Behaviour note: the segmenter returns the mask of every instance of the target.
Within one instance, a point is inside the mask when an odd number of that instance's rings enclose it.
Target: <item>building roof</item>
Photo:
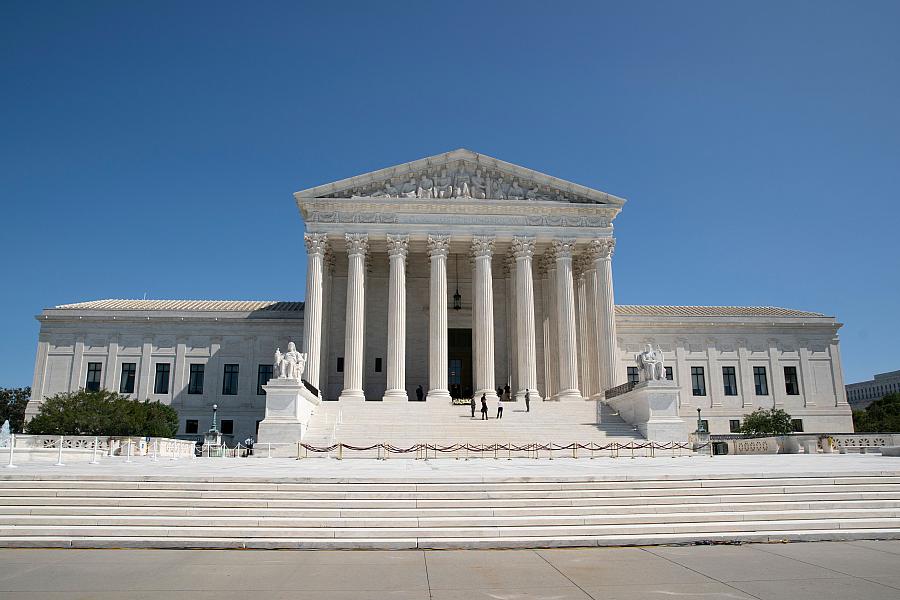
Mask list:
[[[241,301],[219,300],[149,300],[103,299],[91,301],[59,305],[53,308],[57,310],[126,311],[186,311],[209,312],[303,312],[304,303],[297,301]],[[826,317],[823,313],[796,310],[778,307],[700,306],[630,305],[616,305],[616,313],[620,316],[676,317]]]
[[[655,305],[616,305],[616,314],[622,316],[660,316],[683,317],[826,317],[823,313],[805,311],[769,306],[750,307],[734,306],[677,306]]]
[[[303,312],[304,303],[296,301],[240,301],[218,300],[140,300],[118,299],[103,299],[92,301],[59,305],[53,309],[62,310],[130,311],[187,311],[210,312],[255,312],[259,311],[278,312]]]

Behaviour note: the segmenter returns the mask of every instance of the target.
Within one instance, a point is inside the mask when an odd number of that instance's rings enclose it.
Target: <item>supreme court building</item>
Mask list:
[[[294,193],[306,229],[307,273],[305,302],[247,301],[101,300],[56,306],[43,310],[29,415],[35,414],[42,399],[57,392],[100,387],[173,405],[181,416],[180,434],[192,435],[210,426],[210,406],[215,403],[235,440],[253,433],[266,408],[263,386],[272,375],[272,353],[292,340],[308,355],[304,377],[326,402],[415,402],[421,384],[425,403],[451,403],[451,397],[485,396],[496,403],[496,388],[511,387],[510,401],[521,401],[527,388],[532,401],[569,402],[602,401],[607,390],[638,378],[634,355],[648,343],[664,352],[667,377],[680,387],[680,414],[691,420],[700,407],[713,433],[726,433],[754,408],[784,407],[805,432],[853,431],[841,370],[836,319],[825,314],[772,307],[616,306],[613,287],[614,223],[624,199],[473,152],[461,149]]]

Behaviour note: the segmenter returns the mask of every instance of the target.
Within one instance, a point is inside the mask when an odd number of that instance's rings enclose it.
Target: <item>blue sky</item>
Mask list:
[[[849,382],[900,367],[900,292],[900,35],[900,2],[717,2],[195,2],[6,2],[0,3],[0,217],[3,250],[0,256],[0,386],[30,385],[38,327],[33,315],[54,304],[109,297],[259,299],[303,299],[304,272],[289,278],[270,276],[272,244],[301,244],[302,223],[290,194],[299,189],[463,146],[629,199],[616,224],[615,286],[618,303],[775,305],[826,312],[846,324],[841,331],[845,376]]]

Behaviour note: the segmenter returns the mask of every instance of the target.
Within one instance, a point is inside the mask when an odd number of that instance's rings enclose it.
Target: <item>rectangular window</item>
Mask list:
[[[665,372],[665,376],[666,380],[672,381],[674,380],[673,373],[673,368],[670,366],[666,366],[665,368],[664,366]]]
[[[706,396],[704,368],[702,367],[691,367],[692,390],[694,396]]]
[[[796,433],[800,433],[804,431],[803,427],[803,423],[802,419],[792,419],[791,421],[792,431]]]
[[[789,395],[799,395],[799,386],[796,367],[791,366],[789,367],[784,367],[785,384],[786,394]]]
[[[709,425],[708,420],[704,419],[700,419],[700,431],[703,432],[709,432]]]
[[[764,366],[755,366],[753,369],[755,388],[756,395],[760,396],[764,396],[768,395],[768,389],[766,367]]]
[[[376,357],[375,360],[375,372],[378,373],[382,372],[382,358],[380,357]]]
[[[88,365],[85,389],[89,391],[98,391],[100,388],[100,384],[102,368],[102,363],[98,362],[89,362]]]
[[[221,422],[221,433],[225,435],[233,435],[234,429],[234,421],[229,419],[222,419]]]
[[[628,383],[635,384],[639,382],[639,372],[638,367],[633,367],[629,366],[627,369],[627,379]]]
[[[123,363],[122,367],[119,391],[120,393],[127,394],[134,393],[136,373],[136,363]]]
[[[337,362],[336,366],[338,374],[339,373],[344,372],[344,357],[337,357]]]
[[[188,419],[185,423],[185,434],[194,434],[198,433],[199,425],[198,420],[192,419]]]
[[[741,420],[733,419],[729,421],[729,426],[731,434],[732,433],[739,433],[740,431],[740,421]]]
[[[238,391],[238,386],[239,364],[225,364],[224,367],[222,393],[224,395],[237,395]]]
[[[265,395],[265,391],[262,386],[268,383],[268,382],[273,376],[273,364],[260,364],[258,367],[258,372],[257,395]]]
[[[188,394],[203,394],[205,364],[191,364],[190,369],[188,390]]]
[[[736,372],[735,367],[731,366],[722,366],[723,379],[724,395],[729,396],[736,396],[738,393],[737,389]]]
[[[154,394],[168,394],[169,389],[170,363],[157,363],[156,367],[154,387]]]

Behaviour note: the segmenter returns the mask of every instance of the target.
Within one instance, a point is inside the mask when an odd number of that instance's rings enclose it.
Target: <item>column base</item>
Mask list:
[[[406,389],[390,389],[385,391],[383,398],[383,401],[408,401],[409,399]]]
[[[448,390],[444,389],[436,389],[428,391],[426,397],[426,401],[451,401],[452,399],[450,395]]]
[[[583,401],[584,398],[579,390],[575,389],[568,390],[564,390],[560,391],[556,398],[557,400],[562,401],[575,401],[573,400]]]
[[[529,402],[539,402],[543,400],[536,388],[529,388]],[[525,398],[525,390],[516,391],[515,396],[516,401],[524,402]]]
[[[340,401],[365,401],[365,396],[363,390],[359,389],[344,389],[341,393],[338,399]]]

